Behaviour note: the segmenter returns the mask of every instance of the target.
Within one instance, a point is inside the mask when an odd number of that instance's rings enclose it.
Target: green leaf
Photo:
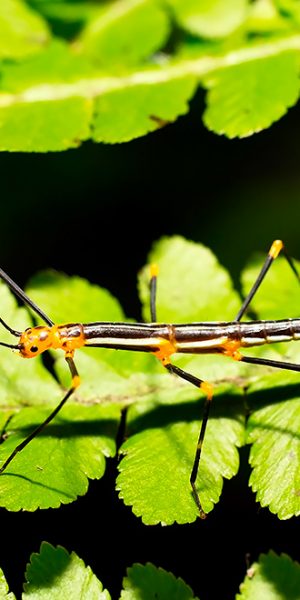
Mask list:
[[[162,82],[156,85],[147,80],[147,75],[144,83],[134,82],[124,85],[123,89],[117,89],[102,95],[95,101],[95,111],[92,136],[94,140],[109,143],[118,143],[128,141],[160,128],[175,120],[179,116],[188,112],[188,106],[187,102],[195,90],[195,81],[193,77],[187,76],[179,79]]]
[[[58,508],[61,503],[66,504],[85,494],[88,488],[88,479],[102,478],[105,470],[105,457],[115,455],[115,441],[120,413],[116,406],[83,406],[71,404],[63,409],[52,423],[40,434],[31,441],[14,459],[0,478],[0,505],[12,511],[24,510],[33,511],[39,508]],[[6,429],[8,438],[1,447],[0,458],[1,464],[24,438],[47,417],[51,410],[27,408],[13,417]]]
[[[26,569],[26,581],[21,600],[60,600],[64,597],[74,600],[110,600],[111,596],[89,567],[86,567],[84,563],[74,552],[70,553],[61,546],[55,547],[46,542],[42,542],[39,553],[33,553],[30,558],[30,562]],[[137,563],[127,570],[127,575],[123,581],[123,589],[119,600],[136,600],[140,599],[149,600],[153,599],[162,600],[199,600],[193,593],[191,589],[181,578],[177,577],[161,568],[156,567],[150,563],[143,565]],[[2,591],[0,584],[1,599],[14,600],[15,596],[11,594],[6,595],[7,587],[5,580],[3,578],[4,586]]]
[[[127,570],[127,576],[123,581],[123,589],[121,593],[120,600],[138,600],[140,597],[144,600],[150,600],[154,599],[161,600],[191,600],[199,600],[194,596],[190,587],[186,585],[184,581],[180,578],[176,578],[172,573],[168,572],[161,568],[156,567],[150,563],[145,564],[147,565],[135,564]]]
[[[50,82],[54,85],[60,82],[67,82],[91,72],[91,68],[81,59],[76,60],[63,44],[54,43],[45,52],[22,63],[3,68],[2,83],[2,89],[9,90],[10,94],[0,93],[0,126],[1,136],[0,149],[6,149],[12,151],[20,149],[27,152],[36,151],[41,152],[59,150],[77,146],[90,136],[90,124],[93,107],[90,99],[76,95],[65,97],[59,94],[54,98],[48,98],[48,87]],[[27,96],[22,96],[23,91],[27,88],[28,92]],[[14,93],[18,96],[19,100],[13,101]],[[30,122],[30,132],[27,126]]]
[[[300,9],[299,2],[296,0],[274,0],[275,5],[282,14],[286,16],[286,15],[294,21],[296,25],[300,25]]]
[[[275,30],[287,30],[290,24],[286,18],[287,14],[285,12],[281,15],[276,5],[277,4],[276,0],[274,2],[271,0],[256,0],[256,2],[251,5],[249,12],[249,16],[247,20],[247,28],[249,32],[264,33],[272,32]]]
[[[291,558],[285,554],[278,555],[271,551],[267,555],[263,554],[259,557],[259,561],[251,566],[248,570],[246,578],[240,588],[240,594],[236,594],[236,600],[295,600],[299,597],[300,581],[300,568],[298,563],[291,560]]]
[[[29,55],[40,51],[50,38],[50,33],[45,21],[22,0],[1,0],[0,11],[0,59],[15,59]]]
[[[141,516],[144,523],[150,525],[161,522],[166,525],[191,522],[200,516],[192,495],[189,480],[191,474],[201,423],[199,419],[204,407],[195,402],[163,407],[152,405],[148,413],[145,413],[145,406],[140,410],[133,409],[128,415],[129,419],[131,435],[121,448],[121,452],[126,455],[119,464],[120,473],[117,479],[117,487],[125,504],[132,506],[134,514]],[[243,444],[244,434],[242,404],[236,390],[233,386],[224,390],[214,398],[212,413],[208,423],[197,482],[197,488],[204,511],[208,513],[219,499],[222,490],[223,478],[231,478],[238,471],[239,461],[237,447]]]
[[[0,571],[0,594],[1,600],[16,600],[16,599],[15,595],[11,592],[9,592],[9,588],[3,572],[1,568]]]
[[[123,311],[118,301],[106,290],[90,283],[86,280],[77,276],[69,277],[67,275],[54,271],[49,270],[37,274],[29,283],[27,290],[30,297],[34,298],[34,301],[45,310],[51,319],[56,323],[71,322],[83,322],[83,319],[87,322],[104,320],[121,321],[125,319]]]
[[[90,103],[79,98],[75,98],[68,100],[58,100],[54,102],[39,102],[33,108],[31,104],[21,106],[7,107],[0,109],[3,122],[1,129],[1,149],[12,151],[39,152],[64,150],[73,147],[77,147],[81,142],[89,137],[89,122],[91,115],[91,107]],[[31,123],[30,130],[30,135],[28,135],[28,123]]]
[[[64,597],[81,600],[110,600],[111,596],[93,573],[74,552],[69,553],[61,546],[55,547],[46,542],[42,542],[39,553],[33,553],[26,569],[26,581],[21,600],[55,600]],[[278,555],[271,551],[269,553],[260,555],[259,560],[251,565],[248,569],[246,578],[240,587],[240,593],[236,595],[236,600],[297,600],[300,582],[300,573],[299,564],[284,554]],[[143,564],[135,563],[127,570],[127,574],[123,581],[123,587],[119,600],[170,600],[199,600],[188,585],[180,578],[165,570],[150,563]],[[6,595],[7,587],[5,579],[2,597],[8,600],[14,600],[15,596],[11,594]]]
[[[190,76],[169,78],[165,81],[159,81],[159,71],[156,66],[147,72],[145,77],[135,79],[134,74],[126,79],[110,78],[97,74],[83,58],[71,54],[63,44],[53,44],[46,53],[20,65],[3,69],[2,89],[9,91],[0,95],[0,128],[1,136],[0,149],[34,151],[61,150],[68,147],[75,146],[92,135],[94,140],[113,143],[126,141],[160,128],[188,111],[187,102],[195,89],[195,79]],[[28,132],[28,124],[31,120],[34,124]]]
[[[250,408],[254,402],[253,411],[249,419],[247,427],[248,433],[247,441],[252,444],[250,455],[250,463],[253,468],[250,479],[250,484],[258,500],[262,506],[266,506],[281,519],[287,519],[294,515],[300,514],[300,480],[299,476],[300,456],[300,442],[298,433],[300,425],[299,395],[299,375],[286,372],[282,374],[276,372],[262,379],[255,384],[250,385],[248,393],[248,401]],[[256,397],[261,399],[256,401]]]
[[[159,271],[158,279],[157,304],[158,320],[162,322],[186,322],[234,319],[240,307],[241,301],[238,295],[233,289],[233,285],[227,272],[218,262],[216,258],[208,248],[185,239],[179,236],[174,236],[170,238],[164,238],[156,244],[149,256],[149,264],[157,263]],[[139,291],[143,306],[143,315],[146,320],[150,321],[150,303],[149,282],[150,272],[148,266],[142,272],[139,279]]]
[[[30,0],[30,4],[51,21],[55,22],[70,23],[79,23],[84,22],[98,14],[100,6],[93,1],[84,0],[80,1],[76,0],[72,2],[66,2],[58,0]]]
[[[108,143],[122,143],[144,135],[174,121],[188,112],[188,103],[200,83],[209,88],[207,109],[204,120],[214,131],[233,137],[248,135],[268,126],[283,115],[298,99],[298,53],[300,46],[299,27],[290,19],[280,15],[279,22],[283,21],[281,37],[277,25],[269,25],[268,36],[257,35],[254,43],[247,38],[247,25],[235,29],[243,17],[244,0],[232,0],[226,3],[226,18],[220,16],[225,4],[215,0],[208,11],[206,1],[200,9],[197,3],[174,0],[174,8],[183,20],[187,19],[188,29],[197,33],[204,16],[204,29],[214,32],[209,21],[216,23],[225,39],[205,42],[198,38],[193,45],[193,52],[183,52],[181,48],[190,47],[190,37],[181,32],[180,44],[177,44],[178,32],[174,27],[169,8],[151,0],[115,0],[95,12],[90,3],[86,3],[87,13],[81,3],[73,5],[58,3],[56,8],[75,9],[79,25],[90,15],[88,24],[71,43],[55,39],[43,50],[30,57],[24,52],[17,62],[12,61],[0,63],[0,150],[13,151],[57,151],[77,146],[87,139]],[[165,39],[169,31],[169,42]],[[48,2],[43,7],[51,7]]]
[[[200,2],[197,0],[168,0],[168,4],[173,8],[177,19],[180,25],[192,33],[207,38],[214,38],[223,37],[230,34],[243,23],[247,14],[248,4],[248,0],[227,0],[226,3],[222,0],[203,0]]]
[[[24,584],[24,592],[22,596],[22,600],[50,600],[60,600],[65,597],[74,600],[110,600],[111,596],[103,587],[101,583],[92,572],[74,552],[70,554],[63,548],[59,546],[55,548],[48,543],[44,542],[41,546],[39,554],[35,553],[31,555],[31,560],[26,569],[26,577],[27,583]]]
[[[298,52],[287,52],[281,55],[264,57],[259,60],[251,61],[247,64],[231,66],[214,74],[206,79],[205,84],[209,90],[207,97],[207,107],[203,119],[208,128],[218,134],[226,134],[229,138],[238,137],[245,137],[268,127],[286,113],[289,107],[293,106],[299,97]]]
[[[113,64],[130,65],[141,61],[162,47],[166,40],[169,30],[167,14],[151,0],[120,0],[101,7],[98,15],[94,14],[93,17],[83,30],[77,40],[77,49],[94,59],[100,64],[106,65]]]
[[[32,90],[38,88],[40,95],[40,99],[30,96],[22,99],[28,103],[37,101],[38,99],[42,102],[51,100],[51,95],[46,94],[51,91],[51,84],[72,84],[78,80],[91,77],[95,74],[95,70],[85,58],[74,54],[69,45],[61,40],[54,40],[42,53],[14,63],[4,63],[2,67],[1,91],[9,91],[18,95],[26,90]],[[61,95],[53,100],[66,99],[71,95],[66,96]],[[6,95],[2,95],[1,103],[4,107]],[[50,86],[45,89],[45,85]]]

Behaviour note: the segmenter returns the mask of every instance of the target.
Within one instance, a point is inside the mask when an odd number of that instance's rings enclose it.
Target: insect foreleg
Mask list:
[[[0,470],[0,475],[5,471],[7,467],[18,453],[24,449],[36,436],[42,432],[45,428],[54,418],[59,412],[69,398],[80,384],[80,380],[79,376],[73,357],[70,353],[66,353],[65,358],[71,373],[72,381],[71,386],[64,396],[60,402],[42,423],[31,432],[12,452],[1,467]]]

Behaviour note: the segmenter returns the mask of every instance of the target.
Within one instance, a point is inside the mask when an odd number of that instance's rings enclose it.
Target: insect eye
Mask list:
[[[36,346],[32,346],[30,349],[31,352],[34,353],[38,351],[38,347]]]

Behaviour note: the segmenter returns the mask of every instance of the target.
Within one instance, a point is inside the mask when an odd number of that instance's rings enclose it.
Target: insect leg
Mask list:
[[[199,510],[200,516],[202,519],[206,518],[206,514],[203,509],[196,487],[196,481],[199,469],[202,449],[206,430],[213,393],[213,386],[209,383],[183,370],[170,362],[166,364],[163,363],[166,369],[170,372],[189,382],[202,390],[206,395],[203,412],[203,417],[197,443],[193,465],[190,477],[190,481],[193,497]]]
[[[156,300],[157,290],[157,282],[158,268],[156,264],[152,264],[150,267],[150,308],[151,320],[153,323],[157,321]]]
[[[75,390],[80,384],[80,380],[78,372],[72,355],[66,354],[65,358],[71,373],[72,381],[71,386],[64,396],[62,400],[42,423],[37,427],[18,445],[16,447],[3,464],[0,469],[0,475],[5,471],[7,467],[17,454],[25,448],[37,435],[43,431],[46,426],[50,423],[59,412],[69,398]]]
[[[300,372],[300,364],[292,363],[270,359],[240,355],[239,360],[247,363],[268,366],[288,370]]]
[[[281,251],[283,252],[284,256],[299,282],[300,284],[300,276],[294,263],[290,256],[286,252],[283,242],[280,240],[275,240],[271,246],[271,247],[264,263],[259,274],[250,291],[244,301],[235,319],[236,321],[240,321],[242,317],[245,313],[250,303],[261,284],[267,273],[271,265],[278,256]]]
[[[192,494],[199,511],[200,518],[205,519],[206,514],[202,507],[199,495],[196,488],[196,481],[199,469],[200,462],[203,443],[205,435],[209,414],[210,407],[213,395],[213,386],[209,383],[187,372],[170,362],[170,354],[176,351],[171,340],[170,345],[168,344],[155,353],[157,357],[165,368],[171,373],[187,381],[203,391],[206,396],[203,413],[203,417],[199,433],[194,460],[190,476],[190,482],[192,490]],[[152,264],[150,268],[150,310],[152,323],[157,321],[156,308],[157,276],[158,274],[158,268],[156,264]]]

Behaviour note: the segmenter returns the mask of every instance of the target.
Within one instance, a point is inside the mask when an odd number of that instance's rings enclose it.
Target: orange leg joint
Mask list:
[[[202,381],[200,385],[200,388],[204,393],[207,397],[207,400],[212,400],[213,394],[213,386],[211,383],[204,381]]]
[[[81,382],[80,377],[79,375],[74,375],[72,379],[72,386],[74,389],[78,388]]]
[[[223,348],[224,348],[223,353],[224,355],[229,357],[235,360],[239,361],[243,358],[239,351],[240,345],[241,345],[239,341],[237,340],[231,340],[226,342],[225,341]]]
[[[282,249],[284,245],[282,241],[280,240],[275,240],[272,245],[269,252],[269,256],[274,259],[276,259]]]
[[[170,356],[176,352],[176,348],[175,344],[168,340],[162,338],[159,349],[153,353],[161,362],[164,366],[165,366],[171,363]]]

